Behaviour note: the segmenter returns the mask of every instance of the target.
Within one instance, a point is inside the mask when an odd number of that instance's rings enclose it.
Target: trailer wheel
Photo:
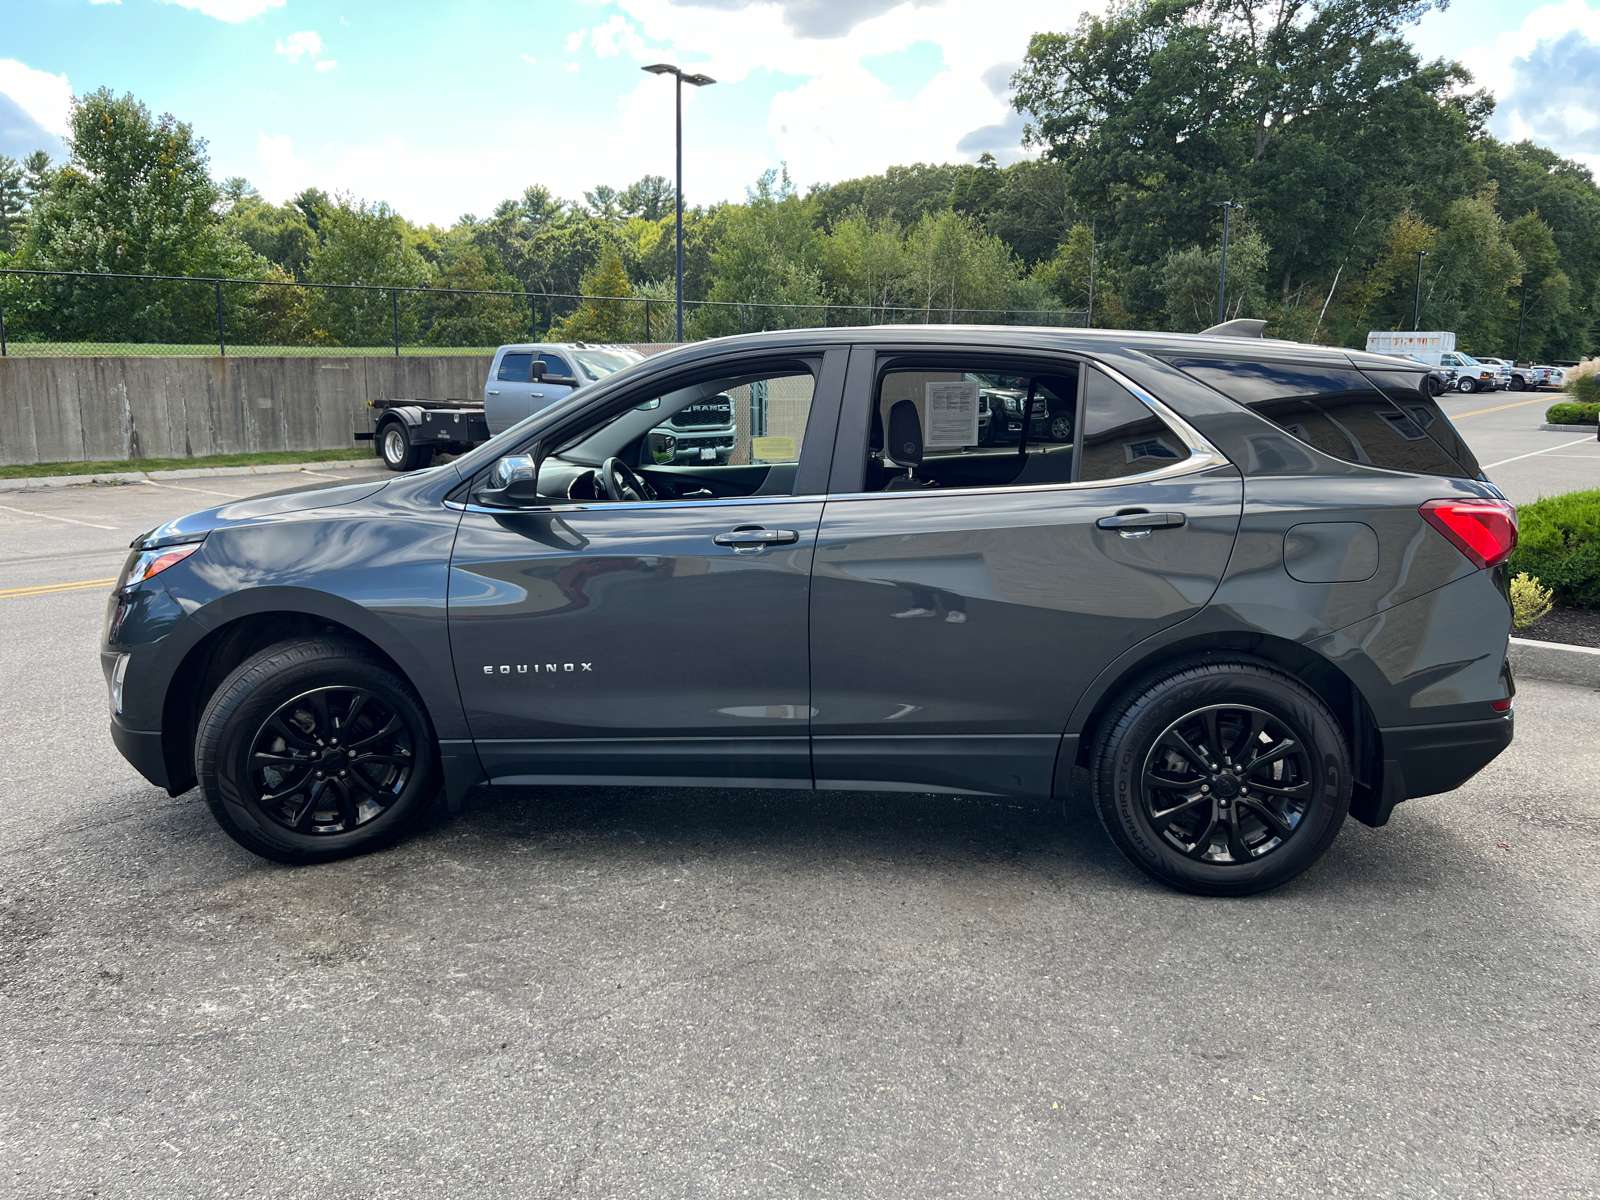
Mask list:
[[[413,445],[405,423],[398,419],[391,419],[379,430],[376,439],[379,454],[385,466],[392,471],[401,472],[419,469],[426,467],[434,454],[431,447]]]

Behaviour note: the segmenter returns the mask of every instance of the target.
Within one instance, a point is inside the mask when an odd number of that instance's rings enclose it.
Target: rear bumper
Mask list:
[[[1511,744],[1514,732],[1513,713],[1480,721],[1383,729],[1380,733],[1386,780],[1392,764],[1398,766],[1403,776],[1403,794],[1396,799],[1416,798],[1454,790],[1478,772]]]
[[[111,719],[111,737],[118,750],[129,763],[154,786],[168,788],[169,780],[160,731],[137,730],[126,727],[117,716],[113,715]]]

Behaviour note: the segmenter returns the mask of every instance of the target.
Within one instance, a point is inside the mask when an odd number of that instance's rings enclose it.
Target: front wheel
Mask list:
[[[1463,377],[1457,381],[1456,387],[1459,392],[1466,394],[1474,393],[1477,389],[1477,381],[1469,377]]]
[[[1073,436],[1072,418],[1065,414],[1057,414],[1051,418],[1049,425],[1049,435],[1052,440],[1059,443],[1070,442]]]
[[[1297,681],[1267,664],[1246,660],[1206,660],[1136,686],[1101,727],[1092,763],[1095,808],[1113,841],[1133,863],[1150,876],[1176,889],[1204,895],[1235,896],[1264,892],[1300,874],[1320,858],[1339,831],[1350,803],[1352,778],[1349,752],[1340,725],[1322,701]]]
[[[417,446],[412,442],[406,425],[401,420],[391,420],[379,433],[378,438],[380,455],[386,468],[392,471],[401,472],[419,469],[427,466],[433,455],[432,447]]]
[[[247,850],[277,862],[300,864],[322,862],[372,850],[399,837],[423,815],[440,789],[439,760],[431,724],[417,693],[403,677],[356,644],[328,637],[271,645],[236,668],[213,694],[200,720],[195,752],[196,775],[209,808],[226,833]]]
[[[1509,386],[1510,390],[1522,392],[1527,386],[1525,379],[1521,376],[1514,375],[1511,378]]]

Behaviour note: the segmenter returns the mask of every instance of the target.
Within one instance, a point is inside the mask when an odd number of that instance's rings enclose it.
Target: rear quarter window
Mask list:
[[[1336,458],[1397,471],[1455,477],[1476,477],[1476,462],[1470,471],[1431,434],[1432,427],[1449,425],[1435,404],[1418,413],[1400,406],[1358,370],[1278,362],[1251,362],[1190,358],[1170,358],[1171,365],[1280,426],[1296,438]],[[1425,396],[1419,387],[1408,395]],[[1460,443],[1451,429],[1451,443]]]
[[[1369,370],[1363,373],[1394,403],[1411,417],[1461,468],[1464,475],[1475,478],[1482,472],[1476,457],[1427,389],[1427,372]]]

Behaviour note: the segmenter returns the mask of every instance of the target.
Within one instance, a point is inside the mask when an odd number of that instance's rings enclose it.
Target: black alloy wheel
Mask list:
[[[349,833],[382,815],[403,793],[416,767],[415,735],[392,704],[367,689],[330,687],[307,692],[280,705],[258,729],[250,756],[250,777],[255,807],[276,823],[296,833],[319,836]]]
[[[1146,758],[1141,786],[1144,813],[1154,831],[1186,856],[1203,862],[1245,863],[1281,849],[1298,831],[1313,794],[1313,769],[1304,736],[1264,709],[1243,705],[1212,705],[1181,716],[1159,735]]]
[[[1326,851],[1341,827],[1351,799],[1352,771],[1344,730],[1323,701],[1299,681],[1267,662],[1229,656],[1192,660],[1145,679],[1121,696],[1100,724],[1090,763],[1096,809],[1110,837],[1134,865],[1169,887],[1205,895],[1247,895],[1273,888],[1306,870]]]
[[[397,839],[417,822],[440,792],[439,754],[431,723],[419,695],[395,668],[362,643],[329,636],[278,643],[255,654],[230,673],[210,698],[200,718],[195,746],[196,776],[217,823],[240,845],[273,861],[298,864],[322,862],[372,850]]]

